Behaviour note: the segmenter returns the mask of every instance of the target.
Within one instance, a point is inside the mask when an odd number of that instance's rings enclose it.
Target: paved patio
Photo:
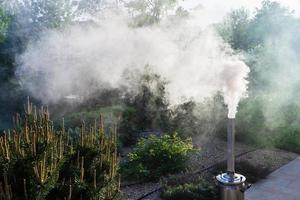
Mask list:
[[[272,173],[265,179],[254,184],[250,189],[246,191],[246,200],[300,200],[300,156],[294,160],[278,169]]]

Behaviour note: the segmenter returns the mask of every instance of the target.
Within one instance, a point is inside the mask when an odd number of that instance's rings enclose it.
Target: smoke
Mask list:
[[[239,100],[246,96],[247,84],[246,80],[249,69],[239,55],[235,55],[231,49],[222,40],[211,26],[201,26],[201,12],[194,12],[190,17],[183,19],[168,19],[157,25],[135,28],[129,26],[130,20],[126,15],[109,13],[105,18],[91,24],[71,26],[62,30],[46,30],[37,41],[31,41],[26,50],[18,59],[19,67],[16,72],[23,86],[35,97],[46,103],[57,103],[66,97],[72,95],[87,97],[92,93],[102,88],[117,88],[124,84],[123,75],[125,71],[142,71],[146,65],[150,65],[155,72],[166,78],[169,82],[167,89],[171,103],[176,104],[186,100],[201,101],[205,98],[210,97],[219,92],[223,92],[225,102],[228,106],[229,112],[228,117],[234,118],[236,113]]]
[[[224,77],[224,102],[227,104],[228,108],[228,118],[235,118],[237,111],[238,104],[241,98],[245,97],[246,95],[248,81],[246,79],[250,70],[249,69],[247,65],[246,65],[242,62],[238,60],[234,62],[227,63],[221,77]]]
[[[284,32],[279,35],[270,38],[266,40],[263,50],[263,57],[260,58],[260,62],[257,66],[257,68],[263,65],[267,66],[267,69],[262,70],[261,75],[263,79],[265,79],[268,86],[265,92],[265,99],[263,109],[264,116],[266,120],[267,127],[271,130],[282,127],[287,126],[291,128],[296,126],[299,131],[299,119],[300,115],[298,114],[300,110],[299,94],[300,84],[299,78],[300,70],[300,62],[298,54],[298,46],[300,41],[298,37],[294,37],[294,32],[299,32],[300,29],[289,27],[289,29],[284,30]],[[269,69],[271,63],[274,67]],[[271,62],[267,60],[272,60]]]

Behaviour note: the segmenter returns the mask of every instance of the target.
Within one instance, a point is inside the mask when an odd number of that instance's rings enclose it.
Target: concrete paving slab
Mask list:
[[[251,188],[246,191],[245,196],[246,200],[300,200],[300,156],[294,160],[278,169],[272,173],[263,180],[256,183]]]

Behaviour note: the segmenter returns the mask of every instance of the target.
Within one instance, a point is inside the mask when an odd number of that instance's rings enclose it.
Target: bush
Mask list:
[[[193,173],[186,173],[180,174],[172,175],[165,177],[161,180],[162,187],[161,198],[167,200],[219,200],[219,192],[217,187],[215,183],[212,178],[213,175],[211,173],[198,175]]]
[[[295,152],[296,153],[300,153],[300,131],[298,130],[296,130],[290,127],[282,127],[284,128],[279,128],[277,131],[279,132],[276,134],[280,135],[276,138],[275,143],[275,147],[289,151]]]
[[[247,143],[256,145],[261,146],[265,146],[269,143],[271,142],[268,138],[268,133],[265,120],[264,113],[263,114],[264,99],[260,98],[256,97],[258,98],[247,99],[243,100],[240,104],[239,108],[239,112],[237,113],[236,122],[237,140]]]
[[[177,133],[170,135],[166,135],[162,137],[152,135],[146,139],[141,139],[138,143],[134,151],[128,155],[128,161],[122,165],[122,172],[126,175],[132,177],[145,179],[150,180],[155,180],[164,175],[178,172],[182,171],[186,169],[186,162],[189,158],[189,154],[195,151],[192,144],[191,138],[185,139],[184,140],[178,137]]]
[[[136,143],[136,135],[138,130],[137,126],[138,126],[138,116],[136,111],[135,108],[127,107],[122,114],[122,119],[120,123],[119,132],[121,132],[120,137],[120,139],[125,146],[128,146],[133,144]]]
[[[174,187],[170,187],[166,186],[163,191],[162,195],[161,195],[163,199],[168,200],[217,200],[219,199],[218,195],[218,191],[215,185],[208,184],[208,183],[203,182],[199,184],[191,184],[185,183],[187,184],[178,185]]]
[[[182,137],[192,136],[204,134],[212,136],[210,135],[221,137],[226,137],[225,132],[226,134],[226,129],[225,122],[227,110],[226,106],[223,101],[223,98],[220,93],[216,93],[212,98],[207,98],[201,102],[189,101],[182,104],[177,105],[172,111],[172,125],[171,130],[180,133]]]
[[[300,118],[300,105],[298,105],[290,103],[280,108],[282,115],[280,123],[278,123],[276,128],[273,131],[275,136],[275,147],[294,152],[299,153],[300,153],[300,126],[299,122]]]

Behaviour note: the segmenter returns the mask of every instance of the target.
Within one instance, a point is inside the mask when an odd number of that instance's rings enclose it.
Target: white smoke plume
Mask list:
[[[113,87],[118,87],[123,84],[122,74],[127,70],[143,70],[144,66],[148,64],[153,67],[154,71],[166,78],[169,82],[167,89],[172,104],[180,103],[184,99],[192,99],[199,102],[204,98],[209,97],[220,91],[224,93],[224,99],[229,109],[228,117],[234,118],[239,100],[246,96],[247,86],[246,80],[249,69],[238,55],[234,55],[232,51],[215,32],[213,28],[201,26],[201,12],[192,14],[189,18],[182,20],[167,20],[158,25],[136,28],[128,27],[129,19],[123,16],[110,15],[96,24],[90,25],[75,25],[61,31],[51,30],[44,32],[39,41],[32,41],[24,54],[19,57],[20,66],[17,71],[22,84],[36,97],[47,103],[55,103],[69,95],[87,96],[100,88]]]
[[[223,90],[224,94],[224,100],[228,107],[228,118],[235,118],[237,111],[238,104],[241,98],[245,97],[246,95],[248,81],[247,80],[248,74],[250,71],[247,65],[244,63],[240,61],[236,60],[236,61],[228,63],[224,66],[224,70],[221,76],[222,77],[224,78]]]

